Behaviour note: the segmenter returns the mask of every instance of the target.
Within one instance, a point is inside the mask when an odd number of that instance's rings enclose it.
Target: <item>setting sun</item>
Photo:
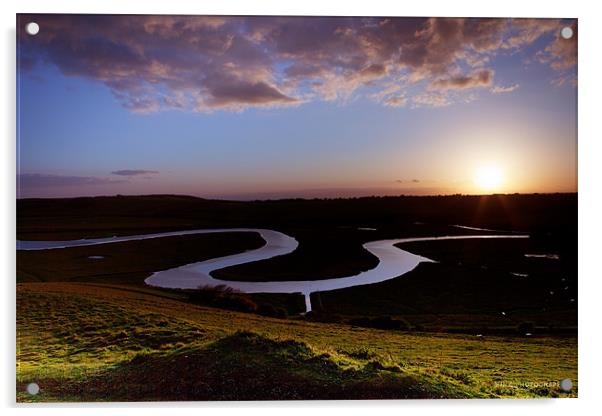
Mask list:
[[[503,182],[504,176],[502,171],[497,165],[491,164],[479,166],[476,170],[474,176],[474,182],[476,186],[479,190],[486,191],[498,191]]]

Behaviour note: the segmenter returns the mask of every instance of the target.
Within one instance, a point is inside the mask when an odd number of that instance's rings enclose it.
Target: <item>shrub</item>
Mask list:
[[[201,286],[196,290],[189,293],[189,300],[194,303],[212,306],[224,309],[233,310],[243,312],[255,312],[257,306],[249,297],[242,293],[236,291],[224,285],[220,285],[216,286]]]
[[[275,307],[270,304],[260,304],[257,308],[256,313],[263,316],[279,318],[287,318],[287,312],[284,308]]]
[[[317,311],[316,310],[305,313],[304,318],[309,321],[327,323],[342,323],[343,320],[340,315],[328,313],[323,311]]]
[[[243,312],[255,312],[258,306],[250,299],[244,296],[226,296],[218,299],[216,306],[226,309],[238,311]]]

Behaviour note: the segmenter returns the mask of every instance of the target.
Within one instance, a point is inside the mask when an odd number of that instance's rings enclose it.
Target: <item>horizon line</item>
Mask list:
[[[66,197],[17,197],[16,201],[33,200],[56,200],[94,198],[142,197],[180,197],[214,201],[249,202],[254,202],[292,200],[330,200],[351,199],[382,198],[398,198],[402,197],[409,198],[456,197],[481,197],[504,196],[522,196],[545,195],[561,195],[578,194],[578,190],[574,191],[538,192],[522,192],[481,194],[456,193],[442,194],[419,194],[377,195],[346,196],[308,197],[288,197],[274,198],[236,199],[205,197],[187,194],[166,194],[162,193],[154,194],[119,194],[97,195],[68,196]]]

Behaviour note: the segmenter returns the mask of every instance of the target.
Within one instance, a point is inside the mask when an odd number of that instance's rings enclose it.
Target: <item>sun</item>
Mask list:
[[[503,183],[504,179],[503,171],[497,165],[493,164],[480,165],[475,171],[474,176],[474,182],[477,188],[483,191],[487,191],[491,192],[499,190],[499,189]]]

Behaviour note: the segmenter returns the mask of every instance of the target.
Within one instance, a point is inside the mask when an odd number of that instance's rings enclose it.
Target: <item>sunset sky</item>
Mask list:
[[[415,194],[546,192],[576,192],[577,32],[576,20],[374,18],[22,15],[18,19],[18,124],[18,197],[54,197],[96,195],[165,193],[240,199]],[[24,26],[30,21],[38,22],[41,31],[33,37],[25,33]],[[561,28],[572,27],[573,37],[562,39]]]

